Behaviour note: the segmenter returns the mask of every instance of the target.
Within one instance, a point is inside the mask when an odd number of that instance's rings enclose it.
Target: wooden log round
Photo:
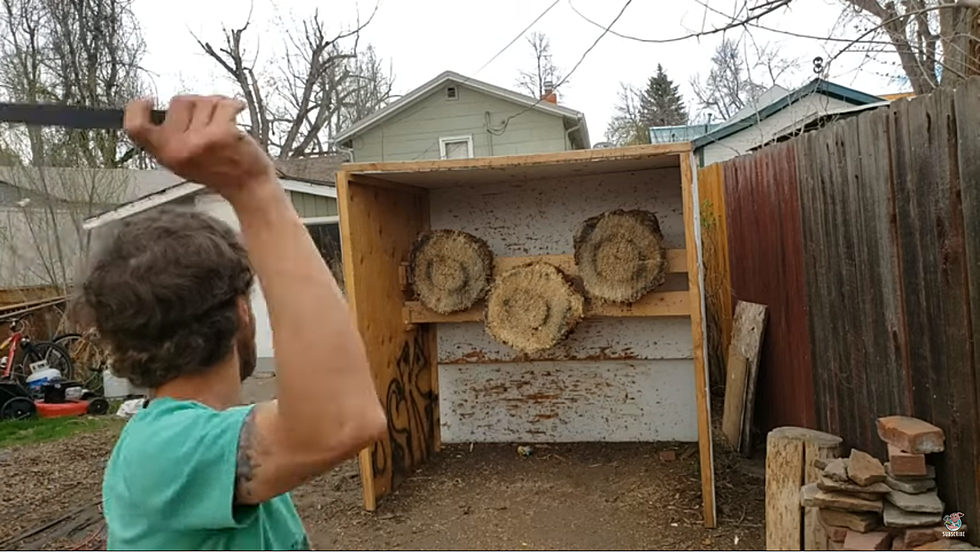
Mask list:
[[[487,332],[496,340],[521,352],[532,353],[550,349],[567,337],[584,316],[584,299],[570,284],[565,274],[555,266],[544,262],[533,262],[512,269],[497,277],[490,289],[486,305],[485,320]]]
[[[440,314],[448,314],[469,309],[486,296],[493,276],[493,255],[488,245],[478,237],[458,230],[434,230],[422,234],[416,240],[411,251],[408,274],[409,281],[419,301],[429,309]]]
[[[664,283],[668,266],[667,253],[657,217],[653,212],[638,210],[613,210],[588,219],[579,228],[574,237],[575,261],[578,266],[584,288],[590,297],[608,302],[623,303],[633,303],[645,294]]]

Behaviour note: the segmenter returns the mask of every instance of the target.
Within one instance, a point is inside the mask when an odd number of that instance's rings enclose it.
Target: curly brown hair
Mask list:
[[[208,215],[188,209],[162,207],[121,221],[115,233],[96,254],[88,275],[81,287],[81,301],[112,357],[112,372],[138,386],[155,388],[180,376],[204,372],[229,355],[243,323],[238,308],[238,299],[248,297],[254,278],[244,247],[231,227]]]

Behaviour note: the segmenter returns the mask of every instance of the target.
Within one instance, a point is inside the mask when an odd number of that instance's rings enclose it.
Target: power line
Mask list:
[[[592,44],[582,55],[573,67],[558,83],[553,86],[553,90],[557,91],[571,76],[580,66],[588,55],[611,30],[628,8],[633,0],[627,0],[622,7],[614,19],[605,27],[603,31]],[[500,128],[494,130],[496,132],[501,132],[505,131],[510,121],[536,107],[543,101],[545,97],[541,97],[531,105],[519,112],[505,119]],[[569,0],[570,6],[572,2]]]
[[[611,33],[618,37],[638,42],[660,44],[678,42],[725,32],[735,28],[742,27],[767,15],[789,5],[792,0],[768,0],[759,5],[748,8],[749,12],[760,10],[730,24],[709,30],[691,33],[685,35],[660,39],[650,39],[627,35],[616,32]],[[581,18],[593,25],[602,28],[601,24],[591,19],[578,10],[569,0],[569,4],[573,11]],[[610,32],[608,27],[605,32]]]
[[[505,51],[511,47],[515,42],[521,38],[539,21],[558,4],[562,0],[555,0],[540,14],[528,25],[505,46],[496,54],[479,68],[475,74],[478,74],[491,63],[497,59]]]

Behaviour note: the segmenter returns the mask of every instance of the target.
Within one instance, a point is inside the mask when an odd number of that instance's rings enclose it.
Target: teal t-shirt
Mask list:
[[[107,522],[109,550],[309,550],[309,544],[304,528],[289,494],[284,494],[257,506],[237,506],[233,504],[235,488],[236,460],[240,429],[251,407],[239,407],[218,411],[196,402],[157,398],[132,418],[123,430],[108,462],[103,483],[104,513]]]

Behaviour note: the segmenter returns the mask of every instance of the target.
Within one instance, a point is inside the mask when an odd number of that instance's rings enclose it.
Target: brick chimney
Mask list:
[[[554,89],[554,85],[552,81],[548,80],[543,82],[544,93],[541,98],[543,100],[554,104],[558,104],[557,98],[557,94]]]

